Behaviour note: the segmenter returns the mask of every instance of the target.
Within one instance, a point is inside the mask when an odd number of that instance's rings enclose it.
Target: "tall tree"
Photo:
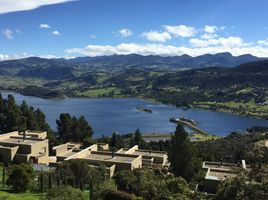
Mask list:
[[[188,137],[188,133],[184,129],[183,125],[179,124],[178,124],[176,128],[176,130],[171,136],[171,144],[168,151],[168,158],[171,164],[171,169],[176,176],[180,176],[188,180],[192,178],[194,174],[194,172],[198,171],[198,169],[197,165],[201,163],[196,162],[195,152],[193,144],[190,141]]]
[[[60,116],[59,120],[56,120],[57,126],[58,134],[60,138],[63,142],[67,142],[71,141],[76,142],[81,142],[85,144],[83,145],[88,145],[91,143],[91,139],[93,134],[93,131],[91,127],[84,117],[82,115],[78,120],[75,116],[71,117],[70,114],[66,113],[62,113]]]

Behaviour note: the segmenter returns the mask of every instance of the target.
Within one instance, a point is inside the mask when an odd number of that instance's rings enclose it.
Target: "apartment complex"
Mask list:
[[[139,149],[138,145],[136,145],[129,149],[127,149],[123,148],[117,151],[117,153],[122,153],[130,155],[141,155],[142,157],[142,166],[145,167],[168,167],[169,165],[168,160],[167,153],[163,151],[155,151],[149,150]]]
[[[34,164],[48,163],[48,156],[49,147],[47,138],[47,132],[29,131],[21,132],[16,131],[0,135],[0,161],[6,165],[13,163],[36,163]]]
[[[217,191],[218,186],[220,183],[222,181],[228,178],[232,178],[236,176],[237,175],[236,172],[237,169],[243,169],[247,170],[250,168],[246,165],[245,160],[242,160],[241,163],[235,164],[231,163],[213,162],[209,162],[207,161],[203,162],[203,166],[202,167],[205,171],[206,169],[206,174],[205,178],[203,191],[208,193],[215,194]]]
[[[137,145],[127,149],[123,148],[116,151],[110,150],[109,145],[107,144],[95,144],[85,148],[81,148],[81,144],[71,142],[53,147],[54,155],[49,157],[49,148],[47,136],[47,132],[29,131],[21,132],[15,131],[13,132],[0,135],[0,162],[1,162],[7,165],[15,163],[25,163],[38,164],[41,166],[49,166],[56,167],[59,163],[70,160],[78,159],[86,161],[91,167],[105,167],[110,177],[112,177],[115,172],[125,169],[126,170],[131,170],[143,167],[160,168],[169,166],[166,152],[139,149]],[[35,167],[39,167],[35,165]]]
[[[55,157],[54,162],[55,163],[51,162],[50,165],[56,165],[61,162],[70,160],[74,159],[78,159],[86,161],[89,165],[94,167],[105,166],[108,173],[111,178],[115,172],[125,169],[128,170],[132,170],[136,168],[147,167],[149,166],[154,167],[163,167],[167,165],[167,156],[165,152],[144,150],[139,150],[137,145],[129,149],[121,149],[115,152],[109,150],[109,144],[95,144],[91,146],[84,149],[80,149],[81,144],[77,143],[66,143],[53,148]]]

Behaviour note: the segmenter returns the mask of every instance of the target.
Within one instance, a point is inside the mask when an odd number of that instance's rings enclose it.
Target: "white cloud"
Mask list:
[[[214,54],[224,52],[229,52],[236,56],[246,54],[250,54],[261,57],[268,57],[268,47],[258,46],[260,45],[251,46],[244,42],[241,38],[235,37],[231,37],[227,38],[221,38],[209,41],[210,45],[197,45],[192,47],[180,46],[169,45],[157,44],[148,44],[126,43],[122,43],[118,45],[114,46],[108,45],[89,45],[84,48],[74,48],[66,49],[65,52],[69,55],[76,54],[74,55],[95,56],[112,55],[116,54],[121,55],[135,54],[146,55],[151,55],[174,56],[186,54],[192,56],[196,56],[206,54]]]
[[[196,33],[196,31],[194,27],[187,26],[183,25],[173,26],[167,25],[165,25],[163,26],[165,30],[169,33],[179,37],[191,37],[195,35]]]
[[[214,26],[206,25],[204,29],[205,32],[208,33],[209,33],[211,34],[216,32],[220,29],[216,26]]]
[[[168,40],[172,39],[171,35],[167,32],[149,31],[151,32],[146,32],[142,33],[142,36],[146,38],[147,40],[155,42],[166,42]]]
[[[117,32],[123,37],[128,37],[132,35],[134,33],[129,29],[122,29]]]
[[[11,60],[20,59],[29,57],[33,56],[32,54],[24,53],[20,54],[16,54],[12,55],[2,54],[0,52],[0,61]]]
[[[56,31],[52,31],[52,34],[56,36],[60,36],[61,35],[59,31],[55,30]]]
[[[244,46],[248,46],[248,43],[246,43],[239,37],[235,37],[231,36],[231,37],[224,38],[210,39],[206,40],[194,38],[190,39],[190,44],[191,44],[195,47],[201,47],[216,46],[220,46],[230,48],[240,47]]]
[[[8,13],[13,12],[29,10],[35,9],[41,7],[41,6],[50,5],[73,1],[75,0],[24,0],[26,1],[20,0],[0,0],[0,14]]]
[[[49,29],[50,27],[50,25],[46,24],[40,24],[39,27],[41,29]]]
[[[14,37],[14,31],[13,31],[10,29],[5,29],[5,31],[4,29],[2,33],[8,40],[12,40]]]
[[[268,46],[268,38],[264,39],[266,40],[261,40],[257,42],[259,45],[264,46]]]
[[[200,38],[205,39],[212,39],[218,37],[218,35],[214,33],[206,33],[202,35],[201,34]]]
[[[40,56],[41,58],[52,59],[60,58],[60,57],[50,54],[46,55],[42,55]]]

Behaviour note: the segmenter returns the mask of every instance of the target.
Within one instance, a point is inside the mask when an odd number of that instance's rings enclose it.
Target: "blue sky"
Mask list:
[[[257,56],[268,57],[268,0],[262,0],[135,0],[29,0],[25,1],[17,0],[0,0],[0,60],[12,59],[30,56],[53,57],[97,56],[104,55],[138,53],[144,55],[157,55],[170,56],[186,54],[194,56],[209,53],[230,52],[234,55],[239,55],[249,53]]]

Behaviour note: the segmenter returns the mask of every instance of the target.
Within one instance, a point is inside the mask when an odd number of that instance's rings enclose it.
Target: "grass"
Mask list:
[[[0,167],[0,184],[2,187],[0,187],[0,200],[38,200],[43,199],[44,195],[43,195],[39,193],[33,193],[29,192],[21,193],[13,193],[7,188],[3,188],[2,184],[2,172],[3,167],[1,165]]]
[[[86,90],[88,91],[80,92],[79,92],[75,94],[79,96],[92,97],[97,97],[108,96],[112,96],[109,94],[113,93],[113,97],[118,97],[120,94],[120,89],[119,89],[115,87],[109,87],[105,88],[93,89]]]
[[[195,106],[199,107],[197,108],[208,109],[216,109],[217,111],[233,113],[241,115],[257,117],[261,118],[265,118],[268,117],[268,103],[262,104],[256,104],[252,99],[251,101],[245,102],[236,102],[232,101],[226,102],[195,102],[194,105]]]
[[[207,134],[208,135],[201,134],[195,133],[197,134],[191,134],[190,137],[192,141],[204,141],[211,140],[220,139],[221,137],[219,136]]]
[[[203,141],[219,139],[222,137],[213,135],[209,134],[205,134],[207,135],[203,134],[197,133],[195,134],[190,134],[189,136],[191,141],[195,142],[198,141]],[[154,134],[146,134],[142,136],[143,138],[148,140],[149,139],[159,138],[160,139],[170,139],[170,134],[152,133]]]
[[[5,88],[6,87],[14,87],[19,88],[24,87],[29,85],[33,85],[41,87],[42,86],[48,81],[46,81],[41,79],[35,78],[25,78],[9,76],[0,76],[0,83],[1,87]]]
[[[29,192],[23,193],[11,193],[7,190],[0,190],[0,200],[40,200],[43,196],[44,198],[44,195],[38,194],[34,194]]]

